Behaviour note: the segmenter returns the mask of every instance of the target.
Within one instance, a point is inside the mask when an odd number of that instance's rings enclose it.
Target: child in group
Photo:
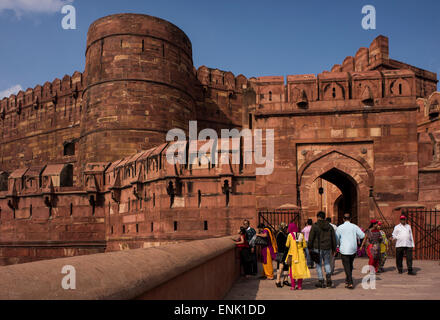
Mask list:
[[[311,278],[304,251],[307,246],[305,239],[303,234],[299,232],[296,224],[292,222],[289,224],[288,231],[289,232],[287,240],[286,245],[289,249],[286,260],[286,263],[290,266],[289,270],[289,274],[291,279],[291,290],[296,290],[296,280],[298,285],[297,288],[298,290],[302,290],[303,279]]]

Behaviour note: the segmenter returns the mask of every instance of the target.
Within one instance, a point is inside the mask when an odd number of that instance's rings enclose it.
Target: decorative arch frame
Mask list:
[[[411,94],[411,87],[407,80],[402,78],[399,78],[391,82],[389,89],[390,92],[392,96],[410,96]],[[397,92],[399,85],[401,85],[401,92]]]
[[[304,219],[313,218],[316,213],[311,211],[310,207],[313,202],[314,193],[312,189],[313,182],[324,174],[332,169],[336,169],[346,174],[356,188],[357,196],[357,200],[358,222],[363,225],[367,224],[370,219],[375,215],[370,209],[370,201],[369,197],[374,184],[374,175],[371,166],[367,163],[365,159],[343,153],[337,150],[333,149],[324,151],[310,159],[301,166],[298,171],[298,180],[297,184],[298,196],[298,203],[302,208],[305,215]],[[351,164],[346,166],[342,160]]]
[[[344,100],[346,96],[344,87],[339,83],[337,82],[331,82],[327,84],[324,87],[322,94],[323,100]],[[329,94],[330,96],[332,94],[328,92],[335,87],[335,97],[329,98]]]

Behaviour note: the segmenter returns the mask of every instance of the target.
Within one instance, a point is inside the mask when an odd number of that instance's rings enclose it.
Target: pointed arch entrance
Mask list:
[[[351,213],[354,222],[361,226],[366,226],[371,218],[375,215],[369,204],[369,195],[374,183],[373,174],[371,168],[363,158],[357,158],[353,156],[342,153],[336,150],[331,150],[320,154],[310,159],[301,166],[298,172],[298,201],[303,210],[304,218],[316,218],[316,212],[321,210],[326,212],[327,216],[331,216],[334,223],[341,223],[343,214],[347,212]]]
[[[333,210],[333,223],[341,224],[343,221],[343,216],[345,212],[351,213],[352,217],[352,222],[356,224],[358,223],[358,192],[357,183],[349,175],[342,171],[336,168],[333,168],[321,175],[320,178],[325,180],[337,187],[341,193],[339,196],[335,197],[329,199]]]

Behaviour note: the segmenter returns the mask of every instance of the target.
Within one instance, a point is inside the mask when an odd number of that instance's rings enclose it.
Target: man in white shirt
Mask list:
[[[346,286],[345,287],[349,289],[353,289],[353,278],[352,280],[353,263],[356,256],[357,248],[357,238],[362,239],[366,236],[357,225],[350,223],[351,217],[349,213],[345,213],[343,219],[344,223],[337,227],[336,233],[336,237],[339,248],[339,251],[341,255],[342,262],[346,276],[345,282]]]
[[[399,274],[403,274],[403,257],[406,252],[407,267],[409,275],[415,275],[412,268],[412,256],[414,245],[414,241],[411,226],[406,223],[406,216],[402,215],[400,218],[401,223],[394,228],[392,235],[393,240],[396,240],[396,264]]]

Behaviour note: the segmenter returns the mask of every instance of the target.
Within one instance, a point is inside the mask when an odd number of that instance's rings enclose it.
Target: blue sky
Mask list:
[[[106,15],[123,12],[143,13],[160,17],[178,25],[192,40],[194,64],[197,68],[201,65],[231,71],[236,75],[241,73],[248,77],[255,76],[319,73],[342,61],[347,55],[354,55],[359,47],[368,46],[377,35],[382,34],[390,38],[390,57],[440,74],[440,20],[438,16],[440,9],[440,0],[307,0],[277,0],[271,1],[251,0],[154,0],[70,0],[77,11],[77,30],[64,30],[61,26],[61,5],[68,0],[0,0],[0,93],[13,87],[26,89],[77,71],[84,71],[86,35],[89,25],[95,20]],[[366,31],[361,26],[363,5],[374,5],[377,11],[377,29]]]

